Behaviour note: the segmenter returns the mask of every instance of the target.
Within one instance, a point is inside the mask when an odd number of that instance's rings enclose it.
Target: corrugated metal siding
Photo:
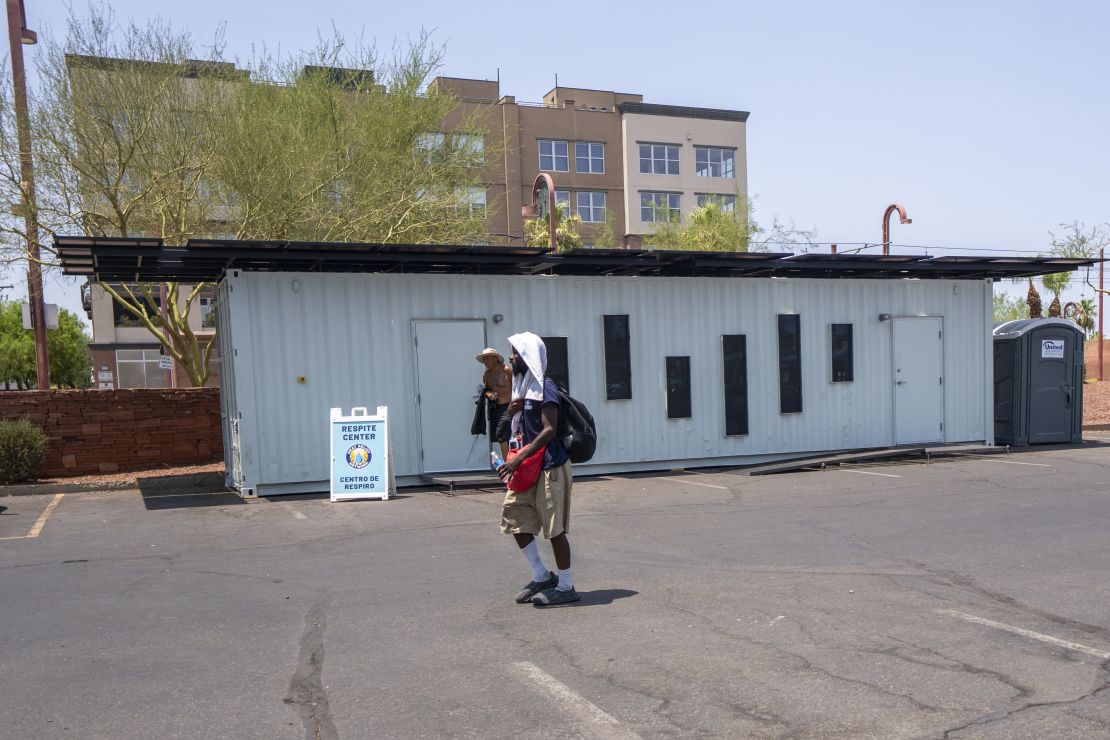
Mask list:
[[[659,461],[683,461],[889,445],[893,443],[892,322],[879,322],[878,314],[944,316],[945,441],[987,440],[989,412],[990,283],[983,281],[946,281],[602,278],[240,273],[227,277],[235,370],[223,382],[235,385],[246,487],[326,480],[328,408],[389,405],[396,474],[402,478],[420,473],[412,326],[413,319],[484,319],[491,346],[505,348],[509,334],[527,330],[546,336],[567,336],[571,390],[595,413],[601,437],[593,465]],[[722,334],[747,334],[750,434],[724,437]],[[778,410],[777,313],[800,313],[802,337],[803,413],[782,416]],[[603,314],[630,314],[633,399],[604,401]],[[690,355],[693,418],[666,419],[664,357]],[[829,323],[854,324],[854,382],[831,383]],[[500,325],[489,319],[498,312],[506,317]],[[478,375],[479,367],[458,368]]]

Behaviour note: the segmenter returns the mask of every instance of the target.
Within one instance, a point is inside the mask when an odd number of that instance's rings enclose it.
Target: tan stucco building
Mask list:
[[[489,215],[491,242],[519,243],[524,230],[519,208],[530,202],[531,187],[538,172],[550,173],[558,193],[583,220],[582,234],[585,245],[594,246],[607,218],[617,246],[637,247],[649,241],[656,221],[683,217],[710,197],[730,209],[747,197],[746,152],[747,112],[643,103],[643,95],[558,86],[548,92],[540,103],[521,103],[513,96],[502,96],[497,81],[439,77],[431,84],[459,96],[461,103],[445,128],[464,120],[479,121],[504,156],[487,170],[485,204]]]

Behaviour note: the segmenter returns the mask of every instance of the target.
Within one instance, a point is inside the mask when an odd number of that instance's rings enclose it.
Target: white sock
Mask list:
[[[561,569],[556,571],[558,579],[557,589],[565,591],[571,590],[573,587],[571,568]]]
[[[550,572],[546,567],[543,562],[539,552],[537,542],[534,540],[525,547],[521,548],[521,552],[525,555],[531,567],[533,576],[532,580],[536,582],[541,582],[548,579]]]

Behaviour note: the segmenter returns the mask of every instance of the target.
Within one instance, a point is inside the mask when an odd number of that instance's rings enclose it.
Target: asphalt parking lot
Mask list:
[[[529,570],[509,539],[498,533],[499,493],[404,491],[396,500],[332,504],[320,496],[251,501],[203,491],[148,490],[0,498],[10,509],[0,516],[0,736],[64,738],[755,737],[1110,737],[1110,440],[1072,448],[915,463],[889,463],[760,478],[723,470],[580,480],[575,483],[571,534],[580,604],[547,610],[512,603]]]

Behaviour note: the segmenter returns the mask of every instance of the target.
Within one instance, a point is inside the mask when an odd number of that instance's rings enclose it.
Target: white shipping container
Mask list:
[[[583,474],[761,462],[813,452],[880,447],[913,442],[993,442],[992,289],[991,280],[832,279],[516,276],[248,272],[230,269],[220,287],[219,326],[228,482],[249,496],[327,490],[329,408],[389,406],[397,483],[410,486],[432,471],[488,468],[488,439],[471,437],[469,427],[482,368],[473,357],[488,345],[508,355],[507,336],[522,331],[567,339],[570,392],[591,409],[600,434],[594,459],[575,468]],[[747,336],[748,434],[726,437],[722,334]],[[798,314],[801,332],[802,412],[780,414],[778,324],[779,314]],[[629,316],[632,399],[605,400],[604,315]],[[691,417],[667,419],[665,357],[689,356]],[[832,382],[830,324],[852,324],[854,376],[851,382]]]

